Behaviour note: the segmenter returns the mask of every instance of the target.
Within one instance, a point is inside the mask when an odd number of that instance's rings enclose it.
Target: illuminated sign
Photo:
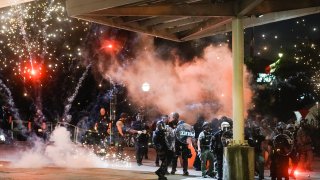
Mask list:
[[[256,81],[256,82],[263,83],[269,83],[275,79],[275,76],[271,74],[259,73],[258,76],[257,80]]]

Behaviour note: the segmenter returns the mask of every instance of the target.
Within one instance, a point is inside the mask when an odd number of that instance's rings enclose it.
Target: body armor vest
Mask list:
[[[211,144],[212,140],[212,134],[209,132],[203,131],[204,133],[204,138],[201,139],[200,143],[201,149],[210,149]]]

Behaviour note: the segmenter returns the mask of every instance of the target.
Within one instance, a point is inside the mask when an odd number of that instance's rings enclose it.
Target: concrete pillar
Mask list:
[[[223,171],[223,179],[226,180],[254,180],[254,148],[245,145],[244,136],[244,111],[243,78],[244,52],[244,33],[242,19],[237,17],[232,20],[232,44],[233,66],[233,145],[224,148]]]
[[[233,102],[233,136],[234,144],[244,144],[244,110],[243,79],[243,75],[244,53],[244,39],[243,20],[239,18],[234,18],[232,21],[232,45],[233,67],[233,86],[232,84],[233,90],[232,89],[233,98],[232,96]]]
[[[223,170],[223,180],[253,180],[254,178],[254,148],[248,146],[238,145],[235,145],[224,148]]]

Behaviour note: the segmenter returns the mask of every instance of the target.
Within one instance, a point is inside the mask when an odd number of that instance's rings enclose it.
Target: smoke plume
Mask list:
[[[53,132],[50,138],[51,144],[45,144],[39,139],[33,141],[34,145],[31,149],[20,153],[18,160],[12,162],[12,166],[15,168],[38,168],[52,166],[70,168],[75,168],[98,167],[104,167],[105,163],[98,158],[95,154],[87,149],[79,147],[73,143],[70,139],[70,132],[63,127],[57,127]]]
[[[110,60],[106,68],[105,59],[101,59],[98,63],[98,68],[105,78],[110,76],[119,82],[125,83],[129,93],[130,100],[137,104],[150,106],[158,108],[163,113],[168,114],[171,112],[176,111],[180,113],[183,119],[189,121],[193,120],[197,113],[204,113],[209,118],[215,117],[221,115],[231,116],[232,112],[232,54],[226,43],[218,46],[210,45],[203,49],[202,56],[193,58],[186,63],[179,63],[182,62],[178,55],[177,56],[172,48],[172,60],[168,62],[158,57],[153,44],[153,38],[144,38],[141,38],[141,44],[136,46],[137,54],[134,60],[124,65],[120,65],[114,58]],[[246,71],[244,78],[245,78],[245,103],[248,108],[251,98],[251,91],[248,84],[249,75]],[[150,91],[146,92],[142,92],[142,84],[146,82],[150,85]]]

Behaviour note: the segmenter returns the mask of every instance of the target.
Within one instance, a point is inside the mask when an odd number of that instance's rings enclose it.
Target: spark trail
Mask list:
[[[67,104],[65,105],[64,112],[62,117],[62,121],[68,122],[72,121],[70,120],[72,119],[68,118],[69,112],[71,108],[73,102],[78,93],[80,88],[82,85],[84,79],[85,79],[92,64],[91,63],[87,65],[85,70],[78,82],[74,92],[67,100]]]

